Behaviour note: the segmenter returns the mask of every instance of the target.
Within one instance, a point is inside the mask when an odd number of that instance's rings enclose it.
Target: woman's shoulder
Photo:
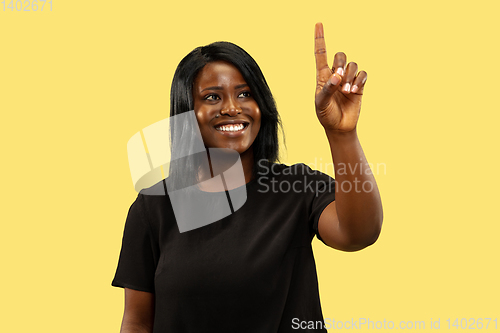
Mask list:
[[[139,195],[148,196],[165,196],[167,187],[166,187],[168,182],[168,178],[164,179],[163,179],[151,186],[140,190]]]

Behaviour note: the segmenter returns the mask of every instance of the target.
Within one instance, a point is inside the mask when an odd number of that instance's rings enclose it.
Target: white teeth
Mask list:
[[[234,132],[242,130],[244,127],[244,125],[242,124],[238,124],[234,125],[224,125],[217,127],[217,130],[221,131]]]

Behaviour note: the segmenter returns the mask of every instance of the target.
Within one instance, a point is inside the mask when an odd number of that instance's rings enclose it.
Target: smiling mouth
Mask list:
[[[237,124],[226,124],[218,126],[215,127],[216,130],[220,132],[229,133],[235,133],[242,132],[247,126],[248,128],[248,123],[241,123]]]

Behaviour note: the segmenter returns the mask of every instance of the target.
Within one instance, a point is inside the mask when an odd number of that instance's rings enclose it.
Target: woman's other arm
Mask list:
[[[335,201],[325,208],[320,217],[318,224],[318,231],[324,242],[331,247],[345,251],[356,251],[364,248],[374,243],[377,239],[381,230],[383,215],[381,200],[377,185],[355,132],[343,135],[333,135],[327,132],[327,136],[330,144],[332,156],[334,162],[336,186]]]
[[[155,297],[153,293],[139,291],[127,288],[124,288],[125,292],[125,308],[120,333],[152,333],[153,330],[155,303]]]
[[[317,23],[315,34],[315,50],[317,73],[317,82],[315,102],[317,116],[324,128],[330,145],[335,171],[336,186],[335,201],[325,208],[318,221],[318,230],[321,237],[327,245],[345,251],[354,251],[359,250],[374,243],[378,237],[381,229],[383,214],[381,200],[377,185],[358,139],[356,128],[361,107],[361,102],[367,75],[364,71],[357,72],[359,67],[353,62],[346,65],[346,55],[340,52],[335,55],[332,68],[328,64],[322,23]]]

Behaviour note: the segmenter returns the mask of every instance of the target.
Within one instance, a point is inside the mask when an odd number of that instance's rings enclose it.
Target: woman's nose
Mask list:
[[[226,114],[232,117],[242,112],[241,108],[238,106],[236,104],[233,100],[231,100],[225,105],[224,105],[220,112],[222,116],[223,115],[227,115]]]

